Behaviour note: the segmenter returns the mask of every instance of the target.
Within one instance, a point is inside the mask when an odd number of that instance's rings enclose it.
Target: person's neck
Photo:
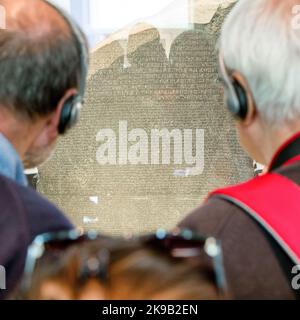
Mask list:
[[[32,129],[29,123],[23,120],[18,119],[7,112],[3,112],[1,109],[0,116],[0,132],[12,145],[22,160],[27,150],[32,142]]]
[[[270,165],[271,162],[276,153],[280,148],[286,142],[293,136],[300,132],[300,123],[298,122],[299,123],[295,123],[284,126],[279,127],[281,128],[270,129],[266,130],[264,136],[264,142],[261,146],[261,150],[264,160],[266,164]]]

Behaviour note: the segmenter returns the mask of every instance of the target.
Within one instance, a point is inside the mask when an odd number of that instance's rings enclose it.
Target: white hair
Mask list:
[[[300,23],[300,0],[239,0],[228,16],[223,26],[220,42],[220,47],[226,66],[230,69],[240,72],[246,79],[252,92],[258,110],[263,118],[269,125],[276,126],[295,120],[300,119],[300,25],[296,25]]]

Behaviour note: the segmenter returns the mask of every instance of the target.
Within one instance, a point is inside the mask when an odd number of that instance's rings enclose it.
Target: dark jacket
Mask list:
[[[296,296],[291,286],[292,270],[293,264],[286,254],[266,231],[253,219],[245,212],[236,205],[219,198],[213,196],[203,205],[192,212],[184,221],[180,223],[180,227],[193,229],[205,234],[212,235],[220,239],[222,243],[224,254],[224,264],[230,291],[233,298],[238,299],[294,299]],[[270,170],[286,177],[300,185],[300,161],[288,166],[282,166],[284,162],[300,154],[300,135],[297,135],[281,148],[274,158]],[[299,227],[299,237],[300,235],[300,225]]]
[[[34,239],[37,235],[49,232],[71,229],[72,225],[55,206],[51,204],[40,196],[34,190],[18,185],[13,181],[0,175],[0,265],[5,267],[6,271],[6,290],[0,290],[0,299],[7,298],[10,293],[15,289],[22,276],[28,246]]]

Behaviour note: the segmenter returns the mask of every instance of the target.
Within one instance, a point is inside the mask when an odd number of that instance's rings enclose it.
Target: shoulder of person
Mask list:
[[[0,183],[5,194],[14,199],[15,205],[24,216],[24,221],[29,229],[31,240],[37,235],[44,233],[60,231],[74,228],[72,225],[62,212],[53,204],[40,195],[34,190],[29,187],[25,187],[18,184],[11,180],[1,176],[0,179]],[[5,199],[2,200],[5,206]]]
[[[222,232],[226,231],[229,227],[230,230],[237,221],[238,224],[238,220],[243,219],[249,220],[250,219],[241,208],[227,201],[216,196],[213,196],[208,199],[200,206],[189,213],[179,225],[180,228],[186,228],[201,232],[201,233],[218,237],[220,236]]]

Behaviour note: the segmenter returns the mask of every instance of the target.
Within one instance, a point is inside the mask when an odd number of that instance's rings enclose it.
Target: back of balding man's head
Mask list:
[[[0,4],[6,11],[6,29],[0,30],[0,106],[12,111],[17,115],[31,119],[48,115],[55,110],[60,100],[68,89],[78,88],[80,75],[80,51],[78,43],[69,25],[59,12],[43,0],[0,0]]]

